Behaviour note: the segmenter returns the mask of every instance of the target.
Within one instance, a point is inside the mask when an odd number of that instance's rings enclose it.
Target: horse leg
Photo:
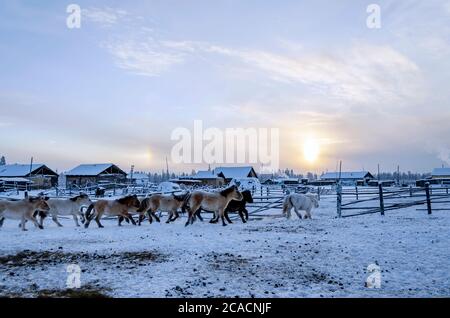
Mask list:
[[[297,215],[299,218],[300,219],[302,219],[302,216],[297,207],[294,206],[294,210]]]
[[[35,217],[31,214],[32,215],[25,215],[25,218],[28,220],[32,221],[32,222],[35,226],[36,227],[40,229],[43,229],[43,226],[39,224],[39,223]]]
[[[76,214],[72,214],[74,221],[77,227],[81,226],[80,225],[78,221],[78,218]]]
[[[196,212],[195,216],[196,214],[196,218],[197,216],[198,218],[202,223],[204,219],[203,218],[201,215],[201,209],[200,209]]]
[[[225,219],[229,222],[228,223],[232,224],[233,223],[229,217],[227,210],[226,212],[225,210],[224,215]]]
[[[245,213],[244,210],[246,209],[240,209],[239,208],[238,213],[243,223],[246,223]]]
[[[95,210],[95,212],[91,214],[86,216],[86,221],[84,225],[85,228],[88,228],[89,227],[90,223],[94,218],[94,216],[95,218],[97,213]]]
[[[176,212],[176,210],[174,211],[175,210],[171,210],[168,215],[168,218],[166,222],[165,223],[167,224],[171,222]]]
[[[311,216],[311,209],[308,209],[304,211],[306,212],[305,219],[309,218],[309,219],[313,218]]]
[[[58,218],[57,220],[57,216],[56,214],[52,214],[52,219],[54,222],[55,223],[56,223],[58,227],[63,227],[63,225],[59,223]]]
[[[149,219],[149,223],[152,224],[153,222],[153,216],[151,212],[149,211],[147,211],[147,216]]]
[[[160,223],[160,219],[157,215],[155,210],[154,212],[150,212],[158,223]]]
[[[139,214],[138,222],[138,226],[141,226],[142,221],[145,219],[145,214]]]
[[[25,218],[25,214],[23,214],[21,220],[20,226],[22,230],[23,231],[27,231],[27,229],[25,227],[26,220]]]
[[[214,224],[218,222],[220,216],[219,215],[216,211],[213,212],[214,214],[213,218],[210,220],[210,223]]]
[[[243,211],[245,215],[245,220],[248,221],[249,215],[248,211],[245,207],[243,210]]]
[[[47,215],[45,213],[41,213],[40,215],[39,213],[39,218],[40,216],[39,221],[40,225],[43,226],[44,219],[45,219]]]
[[[123,222],[124,218],[123,216],[119,216],[118,219],[118,226],[121,226],[122,222]]]
[[[97,224],[99,228],[103,228],[104,227],[101,223],[100,221],[101,215],[102,214],[98,213],[95,218],[96,219],[94,219]]]
[[[84,224],[86,220],[83,213],[82,212],[81,210],[79,214],[78,214],[80,218],[82,224]]]
[[[227,225],[225,221],[225,213],[223,209],[222,209],[218,211],[218,215],[221,217],[222,223],[223,226],[227,226]]]
[[[188,224],[193,224],[194,218],[197,211],[200,207],[199,206],[195,208],[197,209],[191,208],[192,207],[187,208],[188,216],[188,218],[185,224],[185,226],[190,225]]]
[[[133,217],[128,213],[127,212],[125,218],[129,220],[133,225],[137,225]]]
[[[2,227],[5,219],[4,217],[0,217],[0,229]]]
[[[175,210],[175,215],[171,222],[173,222],[177,219],[179,218],[179,214],[177,210]]]

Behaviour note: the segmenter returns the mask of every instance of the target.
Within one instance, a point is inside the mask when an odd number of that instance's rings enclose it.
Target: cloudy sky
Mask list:
[[[381,8],[381,29],[367,28],[367,6],[375,1],[260,1],[252,0],[180,1],[72,1],[82,8],[81,29],[69,29],[66,25],[66,1],[29,1],[1,1],[0,9],[0,154],[6,155],[8,162],[28,162],[31,156],[55,169],[64,171],[80,163],[113,162],[127,170],[132,163],[139,170],[161,171],[172,148],[171,133],[177,126],[192,129],[194,120],[203,120],[204,127],[231,128],[265,127],[280,129],[280,165],[301,172],[335,170],[336,162],[342,158],[345,170],[376,169],[378,162],[384,171],[394,171],[399,163],[402,170],[428,172],[434,167],[450,164],[450,1],[425,1],[401,0],[376,2]],[[305,143],[313,144],[316,155],[313,161],[305,154]],[[174,171],[189,171],[193,166],[169,164]]]

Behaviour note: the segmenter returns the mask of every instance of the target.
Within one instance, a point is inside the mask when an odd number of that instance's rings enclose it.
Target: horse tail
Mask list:
[[[141,201],[140,206],[138,210],[135,212],[142,213],[140,212],[144,212],[148,209],[146,209],[148,205],[149,198],[145,198],[145,199]]]
[[[183,203],[181,207],[181,209],[182,213],[186,213],[186,210],[189,208],[188,203],[191,197],[191,193],[188,193],[185,197],[183,201]]]
[[[91,213],[94,208],[94,203],[92,203],[92,205],[91,203],[85,213],[85,219],[88,220],[91,218]]]
[[[293,205],[291,195],[289,195],[284,199],[283,206],[283,215],[287,214],[287,212],[291,209]]]

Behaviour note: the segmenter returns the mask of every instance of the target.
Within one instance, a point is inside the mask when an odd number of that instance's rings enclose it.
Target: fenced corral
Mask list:
[[[384,216],[387,211],[402,209],[417,206],[425,206],[425,208],[417,209],[425,211],[431,215],[433,211],[444,210],[450,210],[450,208],[440,206],[443,204],[450,204],[449,186],[437,187],[430,187],[429,183],[422,187],[397,188],[395,187],[384,188],[381,184],[377,187],[364,187],[347,188],[343,189],[339,184],[336,188],[337,217],[348,217],[379,213]],[[439,208],[434,206],[439,204]]]

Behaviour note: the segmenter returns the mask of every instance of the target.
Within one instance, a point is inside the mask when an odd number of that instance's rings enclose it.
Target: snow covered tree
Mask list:
[[[3,155],[0,159],[0,166],[6,165],[6,160],[4,156]]]

